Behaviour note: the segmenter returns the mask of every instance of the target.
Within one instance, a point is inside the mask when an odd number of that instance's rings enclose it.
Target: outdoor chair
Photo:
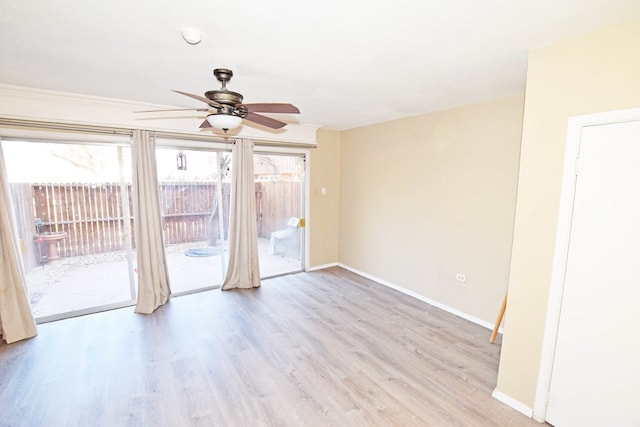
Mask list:
[[[275,231],[271,233],[270,242],[270,255],[282,254],[280,251],[282,244],[288,244],[297,242],[298,235],[299,219],[296,217],[292,217],[288,220],[286,228],[281,230]]]

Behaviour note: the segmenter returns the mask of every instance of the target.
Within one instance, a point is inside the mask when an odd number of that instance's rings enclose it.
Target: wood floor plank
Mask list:
[[[264,280],[262,288],[239,291],[211,291],[174,298],[152,315],[138,315],[128,308],[40,325],[37,338],[10,345],[0,345],[0,426],[455,426],[535,426],[540,425],[490,397],[497,377],[499,346],[487,343],[488,330],[338,267]]]

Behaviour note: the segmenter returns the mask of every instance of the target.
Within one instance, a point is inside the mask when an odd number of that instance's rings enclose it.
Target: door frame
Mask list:
[[[118,186],[121,192],[120,196],[124,219],[130,216],[128,197],[125,187],[124,167],[122,155],[122,148],[131,148],[130,136],[124,138],[117,135],[109,135],[103,138],[89,133],[79,133],[75,134],[63,132],[59,134],[27,130],[22,132],[18,132],[15,136],[11,133],[1,138],[0,142],[16,142],[65,145],[79,146],[104,147],[118,151]],[[127,274],[129,285],[130,298],[77,309],[49,314],[34,316],[35,324],[42,324],[122,308],[135,305],[138,291],[134,273],[135,255],[133,254],[132,243],[133,230],[125,219],[124,232],[126,242],[123,250],[126,254]],[[129,158],[133,154],[129,153]]]
[[[310,267],[310,256],[309,258],[310,248],[309,229],[308,225],[310,222],[310,167],[310,149],[297,147],[263,146],[258,145],[254,147],[254,154],[266,154],[287,155],[298,156],[302,157],[304,167],[303,170],[303,185],[301,189],[302,208],[302,212],[304,220],[304,224],[301,228],[302,233],[301,264],[302,271],[309,271]]]
[[[568,121],[568,125],[558,217],[556,237],[543,340],[533,412],[533,418],[540,422],[545,422],[546,416],[559,326],[565,275],[568,256],[576,182],[576,169],[578,165],[579,153],[583,128],[588,127],[636,121],[640,121],[640,108],[634,108],[570,117]]]

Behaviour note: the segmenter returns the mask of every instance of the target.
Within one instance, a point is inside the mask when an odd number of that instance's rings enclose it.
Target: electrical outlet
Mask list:
[[[466,281],[466,275],[462,274],[456,274],[456,280],[465,283]]]

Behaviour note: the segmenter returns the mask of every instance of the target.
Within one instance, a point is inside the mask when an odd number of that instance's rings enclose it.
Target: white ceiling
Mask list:
[[[303,114],[278,118],[341,130],[521,93],[524,89],[528,50],[584,33],[640,15],[640,0],[397,0],[393,1],[349,0],[302,1],[298,0],[249,1],[187,0],[0,0],[0,83],[122,99],[178,107],[202,107],[198,101],[170,92],[172,88],[198,94],[220,88],[211,71],[215,68],[231,68],[235,75],[227,87],[244,95],[246,102],[289,102],[298,106]],[[181,27],[197,27],[205,34],[200,45],[189,45],[179,36]]]

